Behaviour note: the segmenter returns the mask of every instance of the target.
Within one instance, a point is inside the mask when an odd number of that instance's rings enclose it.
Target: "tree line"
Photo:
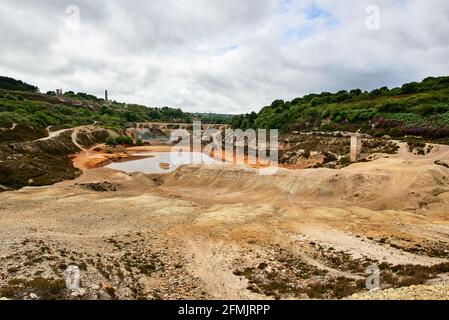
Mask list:
[[[296,130],[311,131],[315,130],[328,131],[354,131],[358,130],[378,136],[387,134],[397,138],[406,135],[419,135],[430,138],[449,138],[449,77],[429,77],[420,82],[412,82],[396,88],[391,89],[384,87],[369,91],[362,91],[361,89],[343,90],[335,93],[325,92],[318,94],[309,94],[291,101],[275,100],[271,105],[263,107],[259,113],[254,112],[233,117],[231,121],[231,127],[245,130],[249,128],[278,129],[284,132]]]

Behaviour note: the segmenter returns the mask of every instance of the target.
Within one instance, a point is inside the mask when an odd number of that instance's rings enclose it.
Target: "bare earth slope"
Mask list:
[[[48,131],[48,137],[33,140],[10,143],[0,143],[0,191],[11,189],[17,189],[26,186],[37,186],[46,185],[70,179],[74,179],[82,173],[79,170],[73,167],[69,156],[80,151],[83,147],[79,144],[78,139],[88,146],[104,141],[109,135],[108,131],[94,126],[83,126],[72,129],[66,129],[53,132]]]

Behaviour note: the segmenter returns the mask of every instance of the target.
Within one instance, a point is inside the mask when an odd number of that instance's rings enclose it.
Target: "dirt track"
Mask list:
[[[430,283],[441,285],[447,284],[449,228],[449,168],[434,164],[435,160],[445,161],[448,151],[444,148],[422,158],[406,155],[352,165],[342,170],[318,169],[292,171],[282,170],[275,176],[261,177],[248,168],[227,167],[218,169],[201,166],[183,167],[173,174],[161,176],[130,175],[101,168],[86,170],[80,178],[48,187],[0,193],[0,286],[20,296],[40,289],[32,286],[11,284],[18,279],[61,278],[66,266],[72,264],[81,266],[82,287],[87,290],[77,298],[174,299],[184,298],[241,299],[270,299],[344,298],[364,289],[365,269],[370,264],[381,265],[384,288]],[[62,289],[57,297],[74,298]],[[417,267],[404,269],[409,264]]]

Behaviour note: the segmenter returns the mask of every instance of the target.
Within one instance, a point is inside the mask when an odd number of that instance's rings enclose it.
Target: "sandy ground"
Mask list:
[[[203,166],[186,166],[169,175],[151,176],[124,173],[95,167],[111,157],[121,157],[85,150],[73,159],[76,166],[85,172],[78,180],[62,182],[53,186],[0,193],[0,287],[10,285],[13,279],[62,278],[67,265],[80,265],[83,293],[67,297],[90,299],[272,299],[343,298],[360,291],[354,298],[370,298],[363,288],[342,294],[357,281],[366,279],[365,269],[370,264],[390,266],[416,265],[429,267],[449,262],[449,169],[433,162],[447,159],[447,149],[441,147],[430,156],[416,157],[404,152],[395,157],[351,165],[344,169],[281,170],[274,176],[260,176],[250,168],[230,166],[219,168]],[[425,299],[442,296],[448,282],[445,269],[422,283],[432,288],[419,297],[410,286],[413,297]],[[139,147],[127,151],[162,151],[165,147]],[[391,291],[386,280],[383,289]]]

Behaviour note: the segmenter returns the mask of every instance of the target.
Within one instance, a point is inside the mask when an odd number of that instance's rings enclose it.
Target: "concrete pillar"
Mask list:
[[[359,157],[361,153],[362,147],[362,139],[360,135],[359,134],[355,134],[351,136],[351,137],[350,158],[351,162],[357,162]]]

